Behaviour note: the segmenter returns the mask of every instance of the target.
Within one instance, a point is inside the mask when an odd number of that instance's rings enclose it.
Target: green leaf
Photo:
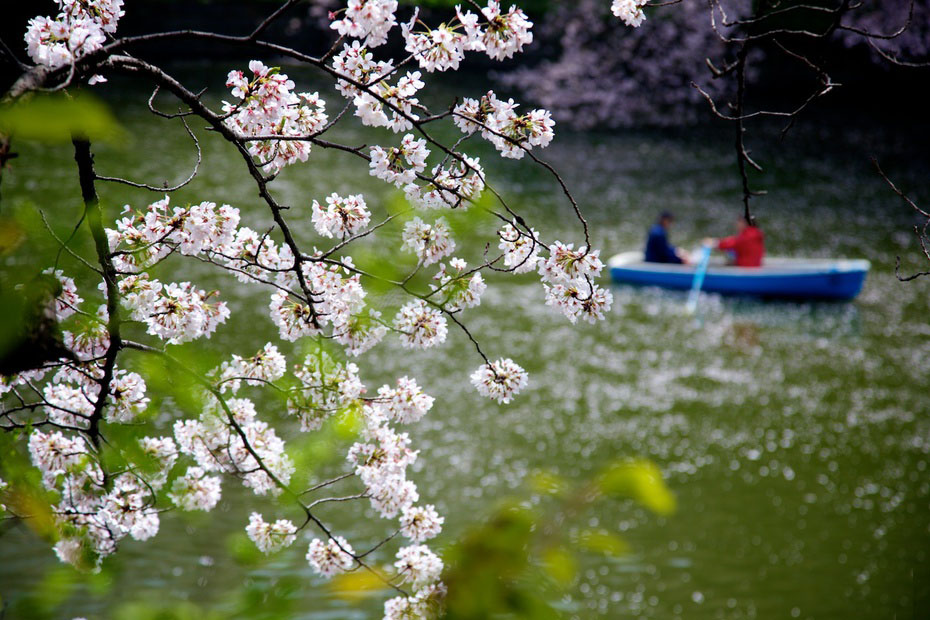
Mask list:
[[[659,515],[667,515],[673,513],[676,508],[676,501],[674,496],[663,480],[661,472],[655,464],[646,460],[632,460],[617,463],[607,468],[598,478],[597,485],[601,492],[609,496],[631,498]]]
[[[546,549],[542,554],[542,565],[548,575],[561,587],[566,587],[572,584],[577,574],[577,562],[573,554],[561,547]]]
[[[551,470],[540,470],[530,474],[527,479],[528,486],[535,492],[540,494],[556,496],[562,496],[570,486],[566,480]]]
[[[584,530],[577,537],[576,543],[578,547],[585,550],[612,556],[618,556],[626,554],[629,550],[629,547],[625,540],[619,536],[608,532],[589,530]]]
[[[0,108],[0,132],[21,139],[53,143],[71,142],[72,136],[79,136],[90,140],[114,143],[123,140],[126,133],[106,104],[92,95],[81,93],[71,96],[61,93],[46,95],[38,95],[18,101],[11,105]]]

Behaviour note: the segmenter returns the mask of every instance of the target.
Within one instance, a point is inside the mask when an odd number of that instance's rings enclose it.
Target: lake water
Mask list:
[[[433,502],[447,518],[440,549],[507,496],[528,497],[523,479],[540,467],[581,482],[618,457],[647,457],[661,468],[678,500],[678,512],[662,519],[628,502],[599,502],[582,519],[583,526],[623,535],[632,550],[622,557],[583,556],[577,582],[556,598],[568,617],[897,619],[930,618],[930,322],[930,278],[900,284],[892,273],[896,253],[918,267],[912,215],[871,170],[866,156],[873,153],[925,205],[930,204],[928,160],[901,130],[850,131],[802,126],[809,139],[759,145],[756,154],[769,171],[759,182],[771,192],[756,202],[770,255],[868,258],[873,266],[861,296],[853,303],[784,303],[704,296],[698,319],[683,313],[684,294],[614,286],[615,305],[605,322],[572,326],[545,306],[537,278],[492,274],[481,306],[463,315],[491,357],[511,356],[531,373],[530,387],[507,407],[483,399],[468,385],[467,376],[481,361],[453,328],[445,347],[412,355],[389,338],[359,363],[370,392],[398,375],[413,375],[437,401],[428,418],[408,430],[422,453],[413,473],[422,501]],[[563,172],[591,223],[593,240],[604,256],[641,246],[645,230],[660,209],[673,209],[679,217],[672,240],[693,247],[703,236],[728,234],[741,203],[728,130],[682,130],[661,133],[642,131],[604,135],[561,132],[544,156]],[[237,563],[227,538],[241,534],[249,512],[263,505],[229,480],[219,510],[207,516],[164,515],[161,532],[152,541],[125,543],[103,578],[76,586],[49,617],[109,618],[130,600],[192,601],[227,618],[236,597],[261,585],[295,602],[291,618],[377,618],[381,598],[353,605],[323,590],[303,559],[305,542],[261,565]],[[362,191],[377,215],[391,199],[385,185],[364,176],[367,162],[315,149],[309,163],[288,168],[273,185],[306,245],[316,242],[309,224],[309,203],[334,192]],[[115,108],[132,135],[122,148],[100,147],[98,172],[160,182],[167,161],[173,178],[183,178],[195,155],[180,125],[135,113],[120,98]],[[21,156],[3,177],[3,206],[31,201],[48,211],[59,231],[73,227],[81,208],[70,148],[17,144]],[[477,148],[494,184],[547,239],[580,240],[579,228],[552,178],[528,163],[498,162],[487,149]],[[200,130],[205,149],[202,174],[175,200],[227,202],[243,209],[244,221],[257,230],[269,222],[235,152]],[[49,547],[22,526],[0,536],[0,596],[9,603],[66,582]],[[222,287],[234,315],[209,344],[249,355],[273,335],[264,292],[228,284],[195,263],[175,278]],[[389,523],[368,521],[362,506],[321,512],[358,547],[389,531]],[[112,218],[124,202],[143,207],[152,195],[118,186],[100,188]],[[453,220],[462,236],[474,239],[491,231],[494,223],[477,217]],[[388,229],[385,246],[372,245],[370,256],[390,263],[400,230]],[[263,414],[295,443],[302,439],[270,404]],[[344,130],[339,136],[353,145],[373,139]],[[321,474],[341,467],[335,457],[321,465]],[[173,412],[165,410],[162,425],[168,429]],[[338,96],[323,90],[333,107]]]

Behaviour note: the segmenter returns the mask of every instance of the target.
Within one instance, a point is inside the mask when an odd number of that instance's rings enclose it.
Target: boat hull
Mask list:
[[[745,295],[776,298],[840,300],[854,299],[861,290],[870,266],[867,260],[778,259],[767,260],[765,266],[758,268],[746,268],[715,264],[708,267],[702,287],[703,291],[729,295]],[[640,252],[631,252],[615,256],[608,261],[611,275],[614,282],[683,290],[690,289],[694,280],[695,266],[643,262]]]

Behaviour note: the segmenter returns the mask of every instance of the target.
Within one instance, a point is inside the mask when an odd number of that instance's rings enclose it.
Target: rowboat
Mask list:
[[[707,268],[702,287],[702,291],[731,295],[744,295],[777,298],[844,300],[853,299],[859,294],[870,267],[869,261],[862,259],[838,259],[766,258],[763,267],[751,268],[726,265],[722,257],[714,257]],[[607,263],[614,282],[685,290],[691,288],[695,275],[696,265],[688,265],[645,262],[643,252],[624,252],[611,257]]]

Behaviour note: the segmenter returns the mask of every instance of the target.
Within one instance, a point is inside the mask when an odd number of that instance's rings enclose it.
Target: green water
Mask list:
[[[913,193],[930,205],[927,159],[905,131],[833,128],[806,140],[759,148],[769,195],[757,201],[770,255],[863,257],[874,266],[855,303],[799,304],[705,297],[698,320],[683,313],[684,294],[614,286],[615,306],[605,322],[572,326],[545,306],[537,278],[491,275],[482,305],[463,316],[491,357],[511,356],[531,373],[531,385],[512,405],[500,407],[482,398],[467,384],[467,374],[481,363],[462,334],[452,330],[443,348],[410,354],[389,338],[360,363],[369,391],[399,375],[413,375],[437,401],[428,418],[408,430],[421,454],[412,474],[423,501],[435,503],[447,522],[437,547],[447,544],[504,496],[526,494],[523,482],[528,472],[548,467],[569,480],[584,480],[614,458],[647,457],[661,467],[678,499],[678,512],[661,519],[627,502],[599,503],[581,519],[581,526],[622,534],[632,551],[620,558],[582,557],[577,583],[556,598],[569,617],[716,618],[925,618],[930,616],[930,403],[926,370],[930,365],[930,278],[902,285],[892,275],[895,254],[917,266],[912,215],[870,170],[866,156],[875,152]],[[705,129],[670,133],[560,134],[544,155],[563,172],[590,221],[594,243],[605,254],[640,247],[646,227],[659,209],[672,208],[679,218],[672,240],[691,245],[704,236],[726,234],[740,205],[729,135]],[[228,480],[220,507],[208,516],[165,515],[159,535],[146,543],[126,542],[114,559],[108,587],[78,586],[52,617],[106,618],[128,600],[193,601],[224,614],[236,594],[249,586],[277,589],[296,602],[293,618],[377,618],[381,598],[357,606],[330,596],[304,562],[305,542],[257,567],[232,560],[226,541],[262,503]],[[184,178],[195,155],[179,124],[146,117],[129,106],[131,87],[115,101],[119,116],[132,133],[126,145],[98,149],[98,171],[156,183]],[[367,162],[315,149],[310,162],[287,169],[273,185],[306,247],[318,242],[309,224],[309,202],[329,194],[363,191],[375,214],[385,214],[388,187],[366,176]],[[22,155],[2,178],[4,208],[30,201],[47,210],[59,232],[74,226],[80,209],[76,175],[68,146],[17,145]],[[487,149],[477,148],[494,184],[546,238],[579,241],[578,226],[551,178],[528,163],[498,162]],[[176,200],[228,202],[243,209],[243,223],[260,230],[269,220],[234,150],[198,128],[205,149],[202,173]],[[265,293],[213,275],[201,265],[177,262],[175,277],[222,288],[234,315],[209,344],[245,355],[273,337]],[[0,536],[0,595],[8,602],[38,591],[57,562],[48,546],[23,526]],[[362,505],[320,512],[359,548],[389,531],[390,523],[370,521]],[[146,192],[110,185],[99,188],[112,218],[126,202],[140,207],[152,199]],[[492,222],[467,218],[454,221],[466,238],[489,234]],[[388,249],[400,233],[394,227],[367,260],[403,260]],[[294,442],[300,439],[277,409],[261,413]],[[354,145],[373,138],[344,130],[339,137]],[[174,413],[166,408],[159,423],[168,430]],[[338,96],[322,90],[333,106]],[[480,248],[464,257],[478,261]]]

